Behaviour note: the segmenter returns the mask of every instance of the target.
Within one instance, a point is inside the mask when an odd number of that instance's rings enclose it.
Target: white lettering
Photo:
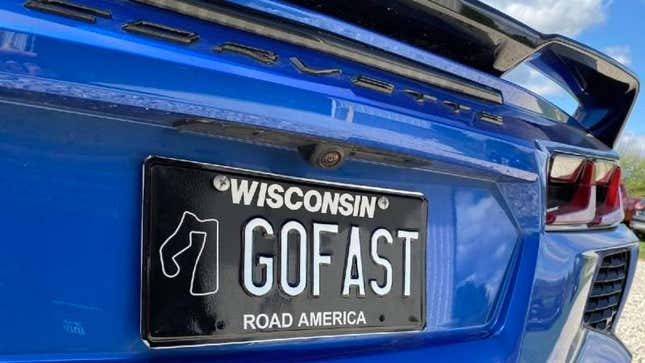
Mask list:
[[[243,329],[246,330],[253,329],[251,330],[266,329],[281,329],[290,328],[293,324],[293,316],[289,313],[284,313],[280,314],[274,313],[269,316],[268,314],[260,314],[256,315],[250,314],[243,314]]]
[[[309,325],[309,323],[307,319],[307,315],[306,313],[302,313],[300,316],[298,324],[298,327],[308,327]]]
[[[285,204],[286,207],[292,210],[297,210],[301,208],[303,202],[299,201],[293,202],[292,198],[295,193],[299,198],[303,198],[303,193],[301,189],[297,187],[290,187],[286,190],[284,198]]]
[[[257,217],[248,222],[245,227],[243,239],[244,243],[243,269],[244,281],[244,286],[248,292],[256,296],[261,296],[265,294],[271,289],[273,282],[273,260],[271,257],[259,256],[258,261],[258,265],[265,265],[266,271],[266,276],[264,284],[257,286],[253,281],[253,235],[256,228],[262,228],[268,236],[273,236],[273,229],[270,223],[263,218]]]
[[[352,214],[352,202],[354,197],[350,194],[346,193],[343,193],[340,198],[340,202],[339,213],[344,216],[348,216]]]
[[[359,290],[359,296],[365,296],[365,291],[362,267],[362,262],[360,244],[359,228],[355,226],[352,226],[350,232],[350,241],[347,254],[345,273],[342,295],[345,296],[349,296],[351,286],[357,286]],[[354,264],[356,264],[356,277],[354,277],[353,270]]]
[[[379,239],[384,238],[388,244],[393,244],[393,238],[390,232],[385,229],[381,228],[374,231],[371,238],[371,257],[373,262],[381,266],[385,269],[385,282],[381,287],[375,279],[370,280],[370,285],[375,294],[383,296],[390,292],[392,285],[392,267],[390,262],[385,258],[378,255],[378,245]]]
[[[260,188],[258,196],[257,206],[260,207],[264,207],[265,202],[266,198],[267,184],[265,183],[261,183],[260,186]]]
[[[339,311],[334,311],[333,314],[333,325],[344,325],[343,319],[343,313]]]
[[[315,313],[311,313],[310,316],[310,326],[318,326],[322,325],[323,317],[322,313],[321,312],[317,312]]]
[[[267,205],[271,208],[276,209],[281,208],[283,204],[283,200],[282,193],[284,192],[284,188],[278,184],[271,184],[268,188],[268,194],[269,198],[267,201]]]
[[[360,217],[365,217],[367,213],[368,218],[373,218],[374,216],[374,212],[376,208],[376,202],[377,198],[373,196],[373,197],[362,196],[361,199]]]
[[[297,325],[298,328],[307,327],[321,327],[344,326],[363,325],[367,324],[365,316],[363,311],[325,311],[319,312],[304,312],[300,314]]]
[[[280,243],[281,247],[280,259],[281,259],[280,281],[282,289],[285,293],[291,296],[296,296],[303,292],[306,286],[307,272],[307,250],[306,246],[307,242],[307,234],[304,226],[300,223],[296,221],[289,221],[282,226]],[[289,240],[289,234],[291,231],[296,232],[299,237],[299,263],[298,282],[295,287],[290,285],[288,279],[288,272],[289,250],[288,246]]]
[[[289,313],[283,313],[282,316],[282,327],[285,328],[291,327],[293,323],[293,316]]]
[[[363,325],[367,324],[365,316],[363,311],[359,311],[358,318],[355,325],[363,324]]]
[[[238,179],[232,177],[231,182],[231,192],[232,202],[235,204],[239,204],[243,197],[243,205],[250,205],[255,194],[259,182],[255,181],[251,182],[250,189],[248,180],[241,180],[238,185]]]
[[[358,195],[356,196],[355,196],[353,208],[353,215],[354,217],[358,217],[360,209],[361,198],[362,197]]]
[[[332,193],[328,192],[324,192],[323,197],[321,212],[325,214],[329,213],[335,216],[338,212],[339,197],[340,197],[339,193]]]
[[[279,318],[277,314],[272,314],[269,325],[269,328],[281,328],[281,323]]]
[[[347,313],[347,322],[351,325],[355,325],[356,321],[356,313],[353,311],[351,311]]]
[[[255,316],[251,314],[243,314],[244,330],[251,329],[256,329],[254,322],[255,318]]]
[[[313,276],[313,290],[312,292],[313,296],[320,296],[320,267],[322,264],[329,265],[331,262],[331,255],[320,255],[321,233],[338,233],[338,225],[334,224],[329,224],[313,223],[313,250],[312,252],[313,256],[312,260]]]
[[[403,292],[404,296],[410,296],[411,292],[411,250],[410,252],[412,239],[418,240],[419,236],[418,232],[412,231],[399,230],[397,233],[398,238],[403,238],[405,242],[404,243],[404,285]]]
[[[263,208],[267,206],[273,209],[278,209],[284,207],[295,211],[304,208],[307,212],[337,215],[350,216],[373,219],[377,208],[377,197],[348,193],[342,193],[310,189],[305,192],[302,187],[296,186],[286,187],[277,183],[269,183],[237,178],[231,178],[231,186],[230,191],[233,204],[254,205]]]
[[[305,193],[304,198],[304,206],[307,211],[312,212],[317,212],[320,210],[322,202],[322,197],[320,193],[316,190],[310,190]],[[315,204],[312,204],[312,199],[315,199]]]
[[[332,314],[330,311],[327,311],[323,312],[323,324],[324,326],[328,326],[332,325],[331,318],[332,320]]]
[[[256,317],[256,324],[258,328],[262,329],[266,329],[269,325],[269,320],[270,322],[268,315],[264,314],[258,314]]]

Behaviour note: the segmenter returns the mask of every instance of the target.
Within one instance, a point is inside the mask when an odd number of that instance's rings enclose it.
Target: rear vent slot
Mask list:
[[[112,16],[110,11],[73,3],[61,0],[32,0],[25,3],[24,6],[30,9],[41,11],[74,19],[91,23],[96,23],[97,17],[110,18]]]
[[[620,307],[627,276],[629,255],[627,251],[604,256],[594,279],[589,297],[584,314],[584,323],[589,327],[599,330],[608,331],[612,328],[615,316]]]
[[[189,44],[199,40],[199,35],[196,33],[156,23],[141,20],[126,24],[121,28],[125,31],[155,38],[183,44]]]

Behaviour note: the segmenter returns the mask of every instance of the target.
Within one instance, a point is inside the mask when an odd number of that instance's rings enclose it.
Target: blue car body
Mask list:
[[[624,225],[592,230],[546,231],[544,218],[547,163],[552,152],[568,152],[617,160],[606,132],[593,136],[570,120],[558,122],[528,108],[540,98],[493,75],[324,14],[286,2],[234,0],[237,6],[354,38],[499,91],[505,101],[500,104],[466,96],[350,60],[136,2],[117,0],[74,0],[78,4],[111,10],[111,16],[90,23],[26,7],[24,0],[6,0],[0,4],[0,200],[2,204],[0,286],[0,362],[125,361],[242,362],[287,361],[390,362],[394,361],[505,362],[588,361],[629,362],[631,356],[613,332],[592,330],[583,323],[583,315],[595,271],[604,254],[627,251],[629,271],[621,300],[625,301],[639,252],[636,238]],[[150,348],[141,336],[140,313],[142,163],[150,154],[325,181],[421,192],[428,199],[426,309],[426,327],[419,332],[159,349]],[[210,135],[178,127],[177,119],[217,120],[258,130],[273,130],[431,162],[411,167],[353,157],[335,171],[310,166],[295,149],[228,135]],[[171,43],[122,30],[123,24],[141,19],[197,33],[200,40],[187,44]],[[351,80],[359,73],[394,85],[396,90],[419,89],[439,99],[421,104],[403,92],[383,93],[355,86]],[[231,41],[270,50],[281,57],[271,66],[239,54],[213,52],[213,46]],[[312,68],[339,67],[343,72],[326,78],[299,72],[288,60],[294,55]],[[503,125],[481,121],[481,113],[503,117]]]

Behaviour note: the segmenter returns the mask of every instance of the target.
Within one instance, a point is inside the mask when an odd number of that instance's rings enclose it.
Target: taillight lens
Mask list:
[[[592,225],[599,226],[612,225],[623,220],[622,197],[620,191],[620,185],[621,171],[614,161],[595,160],[584,157],[562,154],[552,156],[549,172],[547,190],[548,195],[546,221],[547,225],[556,226],[569,226]]]
[[[591,224],[598,225],[611,225],[623,220],[624,216],[624,211],[622,205],[622,194],[620,186],[621,180],[621,168],[612,162],[604,161],[596,161],[596,197],[597,205],[596,216]]]

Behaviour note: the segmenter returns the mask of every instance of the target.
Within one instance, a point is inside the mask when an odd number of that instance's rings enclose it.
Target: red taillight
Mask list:
[[[622,200],[620,190],[620,169],[613,161],[595,160],[583,157],[563,154],[557,154],[552,157],[550,165],[547,189],[548,201],[546,219],[547,225],[556,226],[605,225],[615,224],[623,219]]]
[[[596,216],[591,224],[598,225],[611,225],[623,220],[624,216],[624,212],[622,206],[622,194],[620,189],[621,175],[621,168],[614,163],[604,161],[602,162],[596,162],[597,170],[605,174],[603,176],[601,173],[596,182],[596,193],[597,207]],[[597,166],[602,165],[601,168]]]

